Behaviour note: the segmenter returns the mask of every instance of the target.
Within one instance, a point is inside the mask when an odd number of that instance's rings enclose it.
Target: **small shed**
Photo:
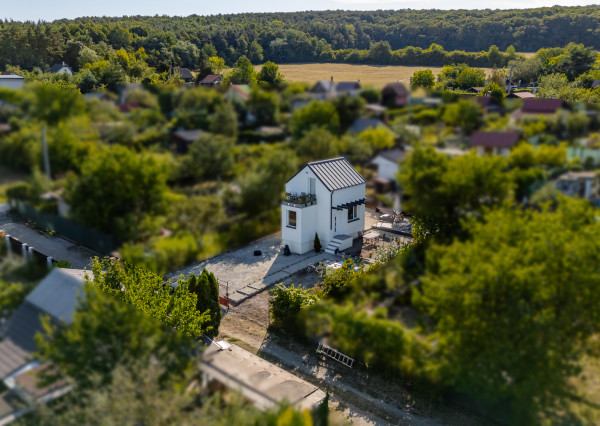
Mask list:
[[[175,74],[179,75],[180,78],[187,84],[193,84],[194,80],[194,76],[190,70],[186,68],[174,67],[172,69],[172,73]]]
[[[382,89],[382,104],[387,106],[392,107],[400,108],[406,106],[408,101],[409,91],[403,83],[399,82],[389,83]]]
[[[221,84],[222,80],[222,76],[219,74],[210,74],[206,76],[201,80],[200,79],[199,85],[206,86],[216,86]]]
[[[470,146],[476,149],[479,155],[490,154],[501,155],[507,157],[511,148],[516,144],[519,138],[519,134],[514,132],[474,132],[470,140]]]
[[[218,390],[227,389],[237,391],[247,400],[262,410],[269,410],[284,402],[289,403],[299,409],[315,410],[326,398],[325,393],[316,386],[249,352],[235,345],[219,342],[219,346],[213,345],[205,351],[201,366],[205,388],[212,390]]]

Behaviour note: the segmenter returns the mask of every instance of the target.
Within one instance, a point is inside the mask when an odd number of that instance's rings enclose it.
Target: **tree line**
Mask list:
[[[464,62],[474,66],[502,66],[506,64],[490,50],[490,45],[506,51],[511,45],[518,51],[535,51],[543,47],[564,46],[570,41],[600,48],[600,9],[595,6],[582,7],[558,7],[518,10],[457,10],[339,11],[248,14],[176,17],[155,16],[149,17],[140,16],[116,18],[94,17],[49,22],[0,22],[0,67],[17,66],[27,69],[42,68],[63,60],[77,69],[81,49],[90,48],[101,57],[114,50],[138,51],[141,47],[148,53],[147,64],[162,72],[174,65],[197,69],[202,60],[213,56],[223,57],[230,66],[245,54],[254,64],[268,59],[276,62],[331,61],[380,64],[439,65]],[[436,45],[440,40],[444,41],[447,52]]]

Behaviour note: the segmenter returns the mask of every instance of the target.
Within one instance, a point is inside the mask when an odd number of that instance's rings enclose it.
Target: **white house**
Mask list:
[[[286,199],[282,203],[281,211],[283,244],[289,246],[291,252],[301,254],[314,249],[315,234],[318,234],[322,246],[326,252],[331,253],[351,247],[353,239],[358,237],[364,229],[365,223],[366,181],[345,158],[341,157],[309,163],[286,182]]]
[[[49,73],[60,74],[66,74],[72,77],[73,73],[73,72],[71,68],[64,62],[61,63],[63,64],[54,64],[48,71]]]
[[[600,192],[600,187],[598,177],[594,171],[584,171],[576,172],[570,171],[559,176],[556,184],[556,188],[565,195],[570,196],[576,196],[594,201],[598,199]]]
[[[371,162],[377,166],[378,173],[378,177],[384,179],[394,182],[396,181],[396,177],[399,171],[399,162],[405,157],[406,153],[404,149],[397,148],[380,152]]]
[[[21,89],[24,85],[24,77],[18,75],[10,72],[7,72],[0,74],[0,87],[7,88],[15,90]]]

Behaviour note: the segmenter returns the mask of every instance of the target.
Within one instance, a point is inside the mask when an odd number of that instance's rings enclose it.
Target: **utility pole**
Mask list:
[[[47,143],[46,138],[46,124],[42,125],[42,145],[44,161],[44,168],[48,179],[51,179],[51,173],[49,156]]]

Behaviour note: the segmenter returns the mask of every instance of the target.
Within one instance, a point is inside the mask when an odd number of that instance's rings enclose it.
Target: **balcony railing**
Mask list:
[[[307,207],[308,206],[315,205],[317,201],[315,194],[311,194],[301,193],[300,194],[294,193],[286,193],[284,199],[284,203],[291,204],[297,206]]]

